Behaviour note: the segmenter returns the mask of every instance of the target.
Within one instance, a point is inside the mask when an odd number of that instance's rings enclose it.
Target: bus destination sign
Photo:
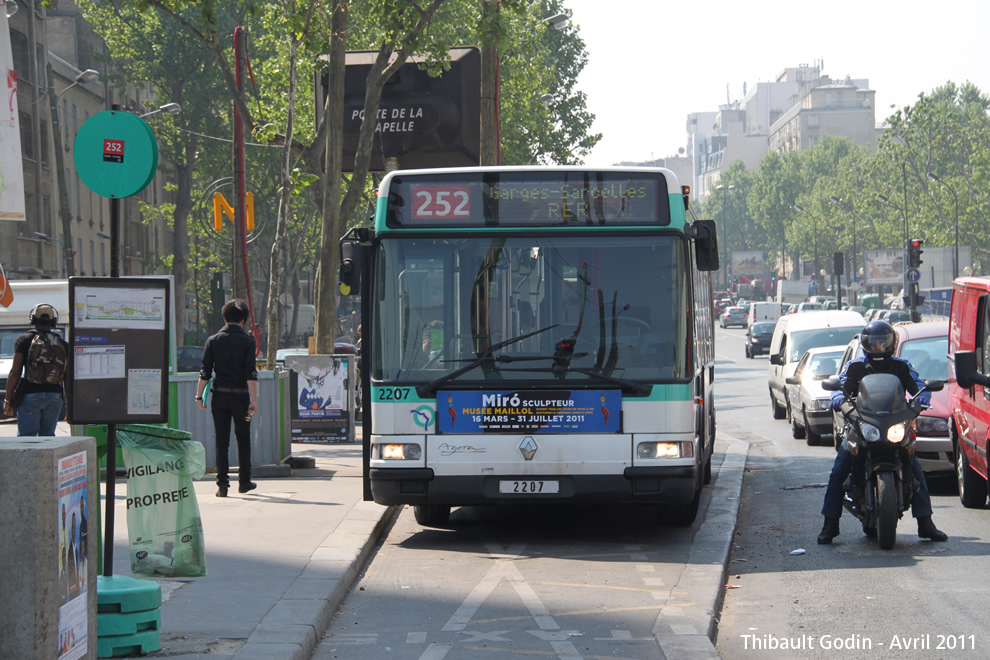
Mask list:
[[[607,225],[618,226],[670,225],[665,178],[659,173],[592,172],[582,173],[551,171],[542,173],[517,172],[510,175],[497,172],[467,173],[409,177],[407,181],[400,175],[393,179],[389,190],[387,222],[390,226],[413,227],[457,227],[462,228],[495,226],[510,227]]]

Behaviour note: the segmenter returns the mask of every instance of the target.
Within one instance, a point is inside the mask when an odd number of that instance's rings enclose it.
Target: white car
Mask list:
[[[791,424],[793,437],[797,439],[805,438],[809,447],[820,444],[821,436],[832,432],[832,415],[830,409],[831,393],[822,389],[821,384],[825,379],[838,373],[845,346],[831,346],[809,349],[798,363],[793,376],[786,378],[786,386],[788,394],[787,416]]]

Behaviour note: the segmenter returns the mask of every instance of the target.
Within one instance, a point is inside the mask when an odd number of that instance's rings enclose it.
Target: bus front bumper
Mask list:
[[[699,470],[697,465],[686,466],[626,467],[622,474],[606,475],[497,475],[437,476],[432,468],[371,468],[369,474],[374,502],[385,505],[426,504],[456,506],[480,505],[513,502],[531,502],[546,501],[584,503],[648,503],[685,504],[692,501],[698,488]],[[500,493],[500,482],[557,482],[557,493]]]

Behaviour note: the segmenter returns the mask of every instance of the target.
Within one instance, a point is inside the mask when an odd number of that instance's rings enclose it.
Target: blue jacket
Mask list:
[[[839,375],[841,390],[832,393],[831,409],[836,410],[848,398],[856,395],[860,382],[864,376],[874,373],[889,373],[898,377],[901,381],[906,391],[919,398],[920,402],[927,408],[930,404],[930,393],[926,391],[918,395],[925,385],[923,381],[908,360],[896,357],[892,357],[885,370],[878,370],[875,365],[869,362],[866,356],[860,356],[848,361]]]

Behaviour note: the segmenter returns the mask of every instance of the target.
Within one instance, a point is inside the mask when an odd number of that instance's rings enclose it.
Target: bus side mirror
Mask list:
[[[696,220],[691,226],[691,235],[695,244],[695,257],[698,270],[703,271],[717,271],[720,267],[715,220]]]
[[[364,249],[355,239],[345,236],[340,242],[339,288],[341,295],[360,295],[361,268]]]
[[[954,356],[955,372],[957,383],[962,387],[967,389],[976,385],[980,385],[986,387],[990,387],[990,377],[978,372],[975,352],[971,351],[957,351]]]

